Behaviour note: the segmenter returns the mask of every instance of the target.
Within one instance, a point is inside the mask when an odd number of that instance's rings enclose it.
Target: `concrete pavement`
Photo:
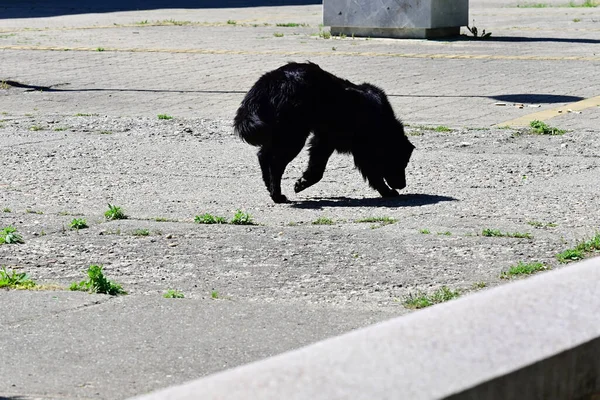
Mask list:
[[[18,82],[0,86],[0,209],[0,227],[15,225],[24,236],[25,245],[0,245],[0,265],[29,273],[36,282],[64,285],[83,279],[90,263],[102,263],[109,278],[123,284],[130,295],[116,298],[67,292],[1,291],[0,398],[126,398],[269,356],[410,311],[401,304],[407,295],[446,286],[468,294],[481,281],[490,286],[502,284],[500,273],[519,261],[539,261],[559,269],[555,254],[594,234],[600,228],[598,178],[600,108],[593,100],[569,113],[573,103],[600,96],[600,8],[575,7],[516,8],[513,3],[472,1],[471,18],[477,27],[493,33],[491,40],[438,41],[326,38],[318,5],[280,7],[140,10],[0,19],[0,81]],[[308,60],[348,79],[376,83],[385,89],[418,149],[409,168],[409,186],[398,202],[379,201],[360,179],[347,157],[333,157],[323,181],[288,205],[272,206],[260,180],[253,149],[233,138],[229,122],[243,95],[260,74],[289,60]],[[562,137],[533,136],[494,127],[539,111],[565,109],[545,122],[569,131]],[[259,226],[204,226],[192,223],[194,216],[205,211],[230,218],[238,207],[252,214]],[[0,7],[1,15],[49,15],[36,1]],[[490,238],[479,235],[484,228],[533,233],[534,239]],[[129,220],[106,222],[102,216],[108,202],[125,207]],[[289,167],[284,184],[287,193],[306,159],[304,154]],[[86,218],[91,228],[77,232],[67,229],[74,216]],[[394,218],[398,223],[387,225],[355,222],[373,216]],[[163,299],[162,294],[169,288],[183,290],[187,299]],[[310,223],[320,217],[332,218],[334,225],[321,226]],[[174,120],[159,121],[156,114],[170,114]],[[443,124],[450,132],[429,130]],[[298,23],[306,26],[287,27],[276,24]],[[148,236],[136,236],[138,230],[148,230]]]

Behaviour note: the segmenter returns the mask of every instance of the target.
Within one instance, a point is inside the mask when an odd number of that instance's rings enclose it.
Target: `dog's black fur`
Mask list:
[[[402,122],[397,119],[383,90],[367,83],[356,85],[323,70],[314,63],[290,63],[262,76],[247,93],[238,110],[234,120],[235,132],[247,143],[260,147],[258,157],[264,181],[274,202],[278,203],[288,201],[281,191],[281,178],[288,163],[298,155],[311,132],[315,135],[310,139],[309,166],[294,186],[296,194],[316,183],[322,178],[328,160],[334,151],[352,154],[356,166],[372,188],[376,189],[383,197],[397,196],[398,192],[391,188],[400,189],[406,187],[405,170],[414,148],[405,135]]]

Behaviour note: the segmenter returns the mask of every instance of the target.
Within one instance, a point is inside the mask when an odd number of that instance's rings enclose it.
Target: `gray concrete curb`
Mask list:
[[[135,399],[141,400],[178,399],[385,399],[587,399],[600,392],[600,257],[558,270],[475,294],[467,297],[362,329],[297,350]]]

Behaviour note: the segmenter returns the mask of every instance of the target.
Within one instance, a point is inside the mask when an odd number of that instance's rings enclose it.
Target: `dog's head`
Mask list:
[[[392,141],[389,147],[385,149],[385,156],[384,165],[385,163],[384,177],[387,183],[391,188],[400,190],[406,187],[406,179],[405,170],[409,162],[415,146],[411,143],[405,135],[402,124],[400,122],[400,126],[396,128],[396,132],[393,132]]]

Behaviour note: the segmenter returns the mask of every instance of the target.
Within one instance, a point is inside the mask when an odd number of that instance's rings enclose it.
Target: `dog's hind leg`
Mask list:
[[[268,163],[269,171],[269,178],[270,184],[269,189],[272,200],[276,203],[282,203],[287,202],[287,198],[281,192],[281,180],[286,167],[300,152],[304,145],[307,135],[301,135],[297,133],[286,132],[286,140],[274,141],[272,146],[268,151],[271,157],[265,157],[265,163]]]
[[[261,148],[257,154],[262,174],[263,180],[269,192],[271,187],[270,168],[270,161],[271,155],[269,151],[265,148]]]
[[[295,184],[294,189],[296,193],[300,192],[320,181],[322,178],[328,161],[334,150],[334,147],[318,136],[313,136],[310,142],[309,157],[309,161],[308,166],[301,178],[298,179]]]

